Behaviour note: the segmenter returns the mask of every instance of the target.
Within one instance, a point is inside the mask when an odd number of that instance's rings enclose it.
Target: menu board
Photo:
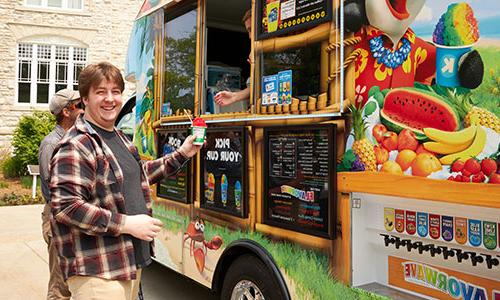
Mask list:
[[[200,187],[201,203],[201,207],[218,211],[241,217],[246,217],[246,159],[245,155],[246,149],[246,135],[244,127],[226,127],[222,128],[207,128],[206,144],[201,151],[201,183]]]
[[[334,238],[335,186],[335,124],[310,126],[265,128],[264,193],[264,223],[328,238]]]
[[[178,172],[164,179],[157,184],[157,196],[186,203],[188,203],[190,198],[190,161],[184,164]],[[180,147],[188,135],[188,129],[172,129],[170,130],[162,130],[158,132],[158,152],[161,157],[172,153]]]
[[[332,0],[258,0],[257,3],[258,18],[257,23],[257,40],[262,39],[312,27],[321,23],[332,20]]]

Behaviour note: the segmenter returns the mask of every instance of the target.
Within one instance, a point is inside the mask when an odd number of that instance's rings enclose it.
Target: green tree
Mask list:
[[[194,26],[188,37],[180,38],[166,37],[166,52],[165,93],[165,99],[171,103],[171,107],[173,111],[184,108],[193,111],[194,99],[195,60],[196,54],[196,29]]]

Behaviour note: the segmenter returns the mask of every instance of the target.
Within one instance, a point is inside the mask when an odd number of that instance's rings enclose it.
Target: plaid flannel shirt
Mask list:
[[[75,275],[93,276],[115,280],[128,280],[136,278],[136,264],[131,236],[120,233],[124,224],[125,207],[122,192],[123,174],[118,162],[108,146],[104,145],[97,132],[80,116],[72,127],[56,147],[51,163],[51,178],[50,182],[52,217],[51,222],[54,241],[59,252],[60,264],[65,279]],[[178,151],[169,156],[141,163],[136,147],[120,131],[115,130],[132,154],[142,166],[141,179],[141,186],[149,213],[152,214],[150,185],[177,171],[186,160]]]

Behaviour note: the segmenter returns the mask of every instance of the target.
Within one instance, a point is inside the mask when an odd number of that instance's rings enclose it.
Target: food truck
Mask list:
[[[127,58],[126,79],[136,85],[135,105],[127,105],[134,119],[133,138],[142,159],[154,159],[175,151],[190,133],[193,119],[198,127],[206,124],[206,146],[177,172],[152,187],[154,194],[153,214],[165,224],[155,243],[156,261],[200,283],[226,299],[500,299],[500,188],[499,181],[500,105],[500,31],[498,27],[500,5],[497,1],[353,0],[345,1],[317,0],[145,0],[133,25]],[[219,105],[221,92],[231,95],[248,91],[248,98]],[[242,16],[251,11],[248,32]]]

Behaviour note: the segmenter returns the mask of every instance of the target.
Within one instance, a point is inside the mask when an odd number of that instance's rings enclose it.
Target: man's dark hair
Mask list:
[[[123,93],[125,84],[121,73],[119,69],[113,65],[107,62],[99,62],[101,63],[93,64],[89,65],[83,69],[79,76],[78,82],[79,86],[79,92],[81,97],[88,97],[89,92],[91,87],[97,88],[100,83],[104,80],[117,84]]]

